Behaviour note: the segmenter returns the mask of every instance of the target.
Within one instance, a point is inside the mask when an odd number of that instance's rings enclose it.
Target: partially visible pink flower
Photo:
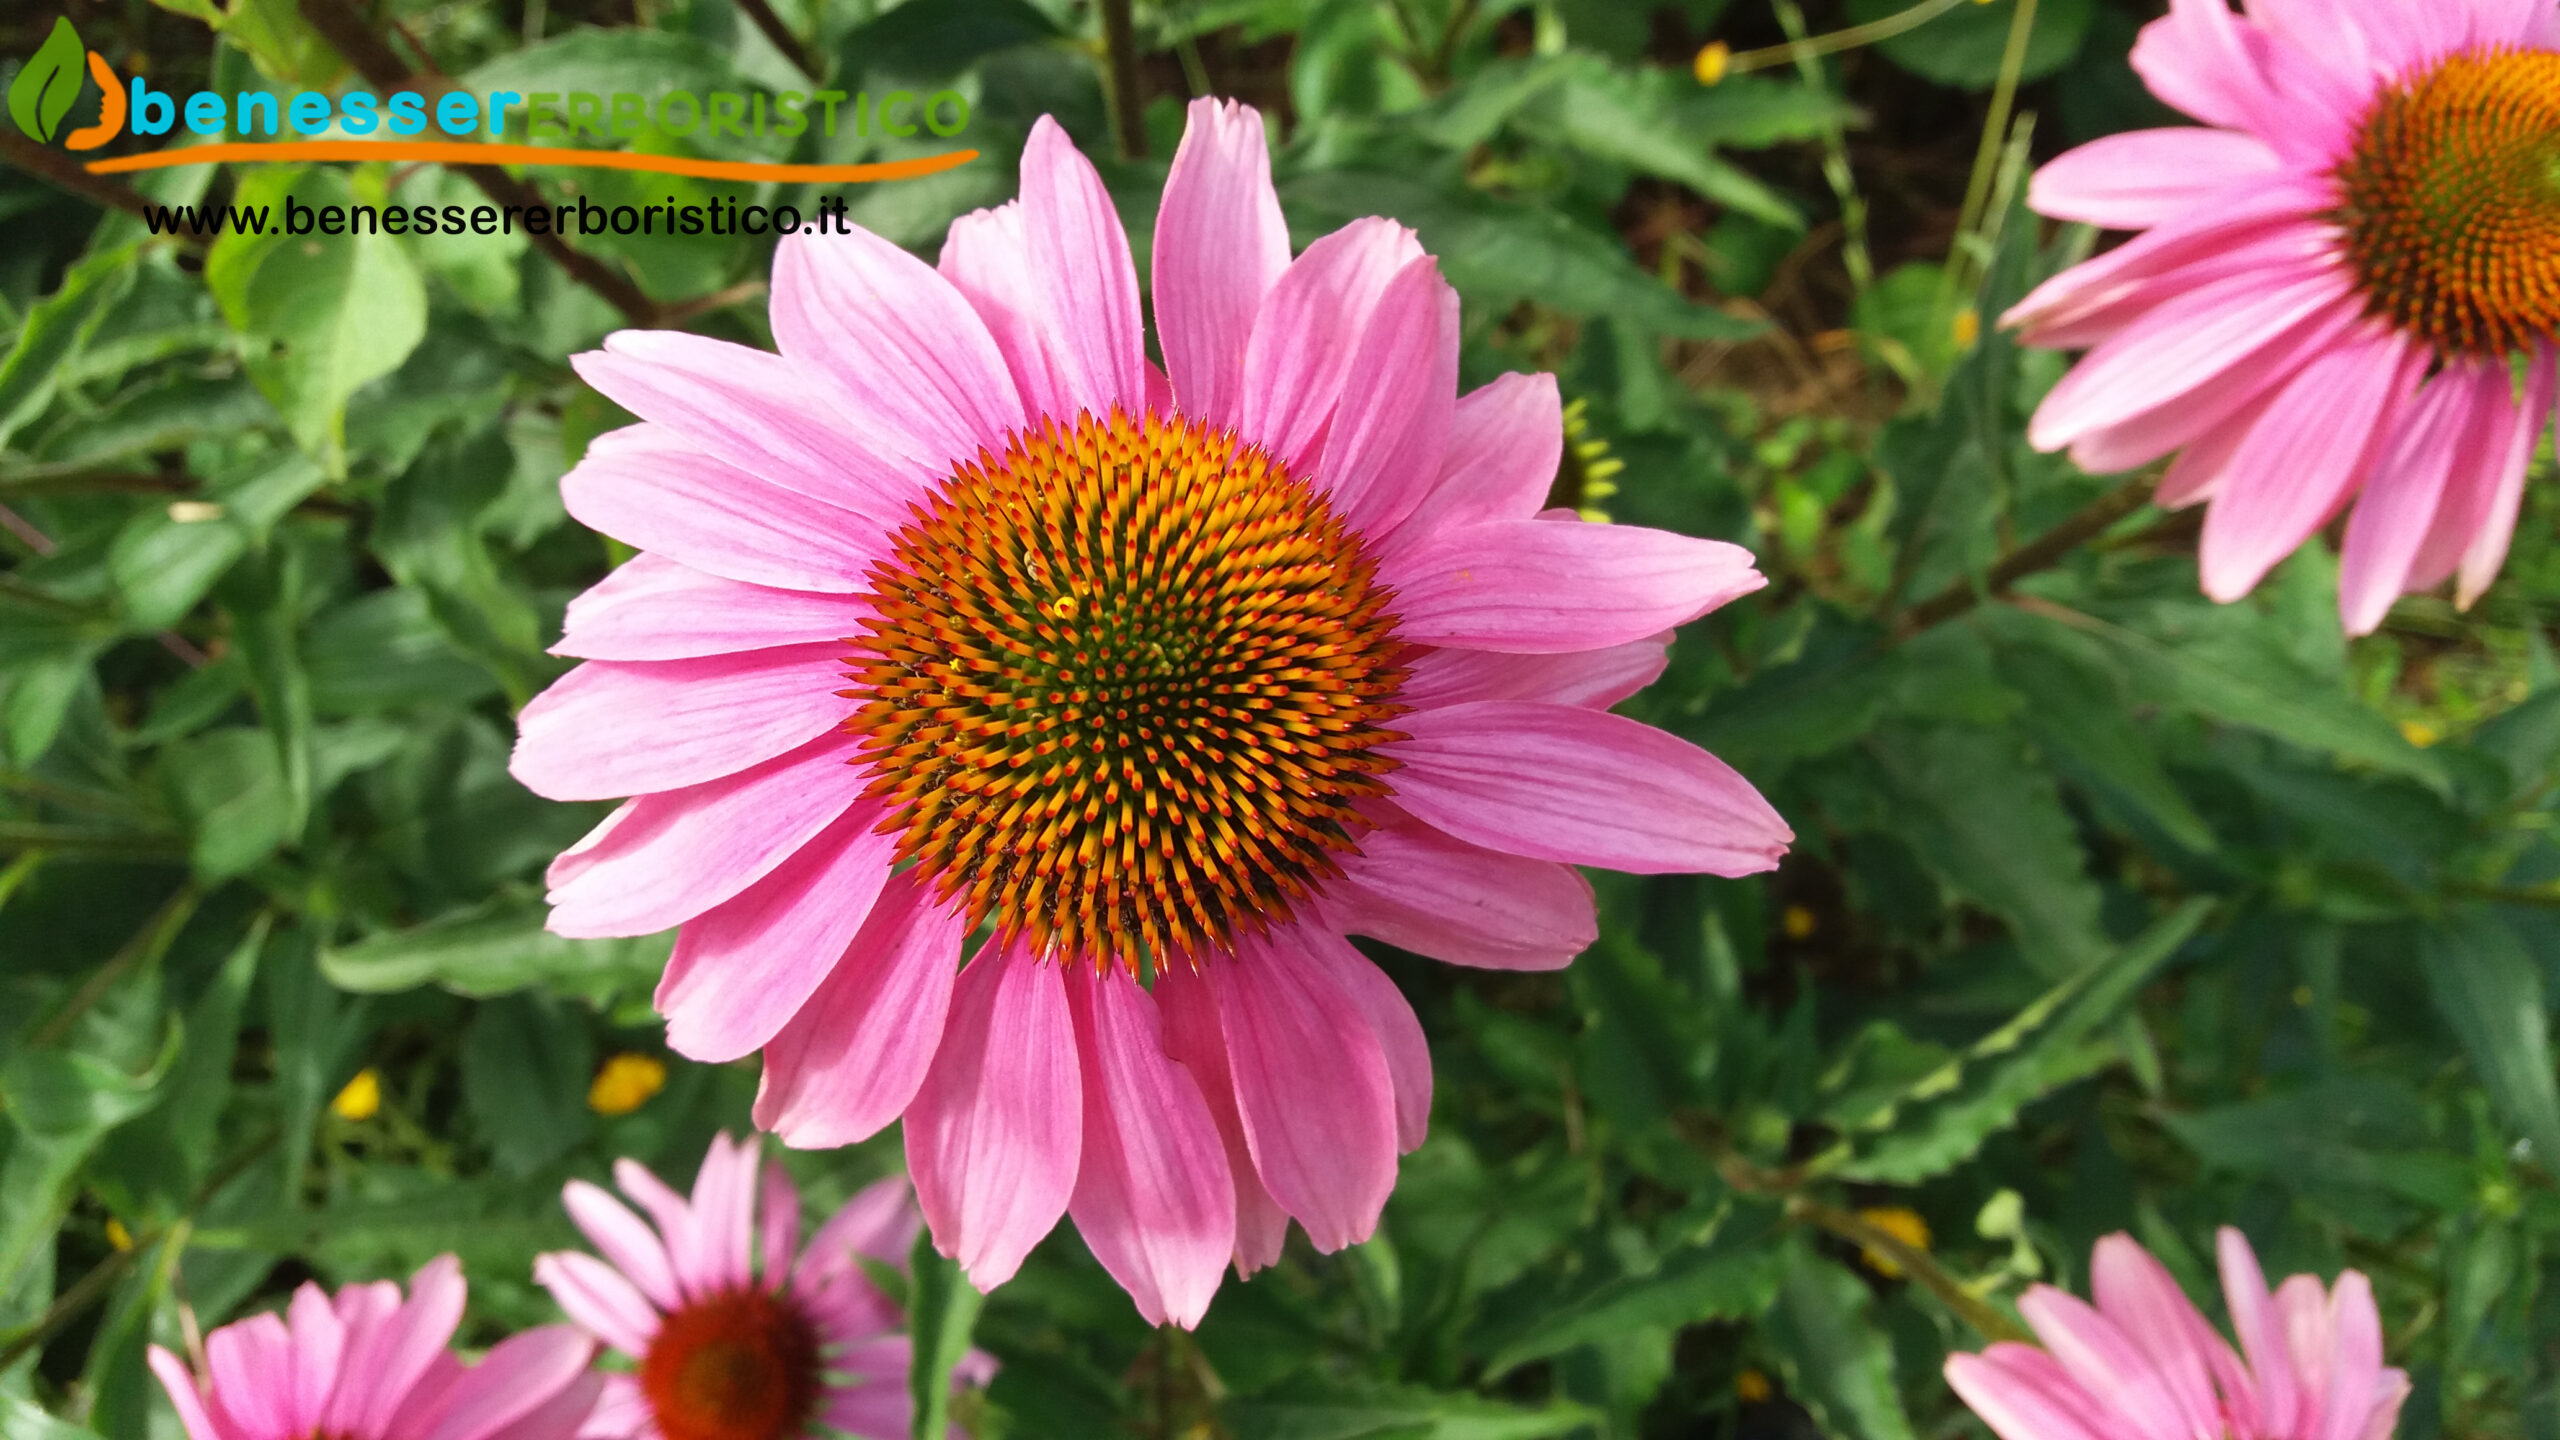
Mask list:
[[[598,439],[562,485],[573,516],[644,551],[570,604],[560,652],[586,660],[522,710],[511,773],[553,799],[634,797],[550,868],[551,929],[580,937],[682,931],[656,998],[674,1050],[714,1063],[764,1053],[755,1120],[795,1146],[844,1145],[902,1119],[909,1170],[936,1243],[983,1288],[1003,1282],[1064,1215],[1151,1322],[1197,1323],[1230,1262],[1246,1273],[1277,1258],[1293,1217],[1323,1251],[1365,1240],[1430,1115],[1431,1057],[1410,1005],[1346,934],[1493,969],[1557,969],[1595,938],[1593,891],[1574,866],[1737,875],[1772,869],[1793,837],[1763,796],[1715,756],[1609,709],[1662,673],[1671,630],[1766,583],[1738,546],[1547,510],[1564,428],[1553,377],[1510,374],[1460,396],[1458,297],[1408,228],[1360,219],[1293,254],[1255,111],[1201,99],[1169,171],[1151,250],[1155,369],[1130,242],[1098,173],[1047,118],[1029,136],[1018,200],[956,220],[935,267],[870,233],[785,236],[773,264],[773,354],[686,333],[622,332],[574,362],[583,378],[644,422]]]
[[[2093,1260],[2094,1307],[2050,1286],[2032,1287],[2019,1304],[2043,1347],[2007,1342],[1947,1360],[1948,1383],[2002,1440],[2387,1440],[2410,1388],[2406,1373],[2383,1363],[2383,1336],[2370,1285],[2362,1273],[2346,1270],[2328,1290],[2313,1275],[2292,1275],[2271,1294],[2242,1233],[2226,1226],[2218,1237],[2224,1296],[2241,1345],[2236,1353],[2190,1301],[2158,1260],[2121,1232],[2098,1241]]]
[[[2232,601],[2352,503],[2341,562],[2340,614],[2351,634],[2374,630],[2397,597],[2457,577],[2456,600],[2467,608],[2500,569],[2514,529],[2528,465],[2553,410],[2560,301],[2560,193],[2550,181],[2560,126],[2560,11],[2548,0],[2252,0],[2236,15],[2223,0],[2178,0],[2143,32],[2131,58],[2153,93],[2205,124],[2111,135],[2059,157],[2035,175],[2029,203],[2046,215],[2143,234],[2046,282],[2006,316],[2032,344],[2090,351],[2038,408],[2030,439],[2096,473],[2132,469],[2176,453],[2156,496],[2166,507],[2208,502],[2200,555],[2204,590]]]
[[[332,1299],[310,1282],[296,1290],[283,1316],[265,1313],[219,1328],[205,1338],[205,1374],[197,1376],[172,1352],[154,1345],[148,1358],[192,1440],[570,1440],[596,1403],[603,1380],[589,1371],[595,1345],[571,1326],[548,1326],[511,1336],[468,1367],[446,1348],[463,1314],[466,1289],[457,1259],[448,1254],[431,1261],[414,1275],[406,1300],[391,1281],[346,1286]]]
[[[884,1179],[851,1198],[801,1246],[799,1193],[777,1163],[765,1166],[758,1195],[757,1140],[735,1145],[725,1133],[714,1138],[688,1200],[631,1159],[617,1162],[615,1180],[649,1215],[654,1227],[597,1186],[573,1180],[564,1191],[566,1209],[604,1257],[559,1251],[538,1257],[534,1274],[575,1322],[637,1363],[635,1373],[613,1375],[581,1435],[588,1440],[794,1440],[826,1428],[857,1436],[904,1440],[910,1428],[909,1343],[900,1309],[864,1273],[858,1256],[903,1268],[920,1221],[903,1178]],[[955,1370],[954,1385],[984,1382],[995,1370],[992,1358],[973,1351]]]

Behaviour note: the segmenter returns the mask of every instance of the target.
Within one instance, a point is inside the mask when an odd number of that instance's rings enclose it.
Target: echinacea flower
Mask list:
[[[2234,600],[2352,502],[2341,558],[2340,611],[2350,633],[2371,632],[2397,597],[2457,577],[2457,602],[2467,607],[2497,574],[2513,534],[2528,466],[2554,405],[2554,331],[2560,312],[2560,10],[2547,0],[2252,0],[2236,15],[2223,0],[2180,0],[2142,32],[2131,59],[2155,95],[2206,124],[2111,135],[2061,156],[2035,175],[2029,202],[2046,215],[2144,234],[2045,283],[2006,316],[2032,344],[2090,350],[2037,410],[2030,439],[2096,473],[2132,469],[2177,452],[2156,493],[2165,507],[2207,502],[2199,556],[2205,592]]]
[[[1573,865],[1737,875],[1771,868],[1792,836],[1753,787],[1701,749],[1606,710],[1661,671],[1670,629],[1765,583],[1739,547],[1542,511],[1564,429],[1552,379],[1513,374],[1459,397],[1457,298],[1407,229],[1358,220],[1292,258],[1255,112],[1201,100],[1170,171],[1152,245],[1155,330],[1168,370],[1150,364],[1128,241],[1096,171],[1046,118],[1025,147],[1019,200],[954,222],[936,270],[871,234],[789,236],[776,252],[771,315],[780,355],[684,334],[624,331],[574,362],[584,379],[645,422],[599,439],[562,485],[572,515],[645,551],[572,604],[560,652],[587,660],[522,711],[513,774],[559,800],[636,796],[551,867],[552,930],[581,937],[683,929],[657,997],[673,1049],[710,1062],[765,1052],[756,1121],[798,1147],[849,1144],[902,1117],[910,1172],[937,1246],[991,1288],[1066,1214],[1150,1321],[1197,1322],[1230,1259],[1246,1273],[1275,1259],[1293,1216],[1324,1251],[1366,1239],[1429,1114],[1430,1059],[1413,1011],[1346,932],[1466,965],[1560,967],[1595,936],[1592,893]]]
[[[165,1347],[152,1346],[148,1356],[190,1440],[571,1440],[596,1403],[603,1380],[589,1371],[595,1345],[570,1326],[548,1326],[511,1336],[468,1367],[446,1348],[462,1317],[467,1290],[456,1258],[447,1254],[429,1262],[414,1275],[405,1301],[399,1286],[389,1281],[345,1286],[332,1298],[311,1282],[296,1290],[283,1315],[263,1313],[219,1328],[206,1337],[201,1377]]]
[[[2043,1346],[2007,1342],[1947,1359],[1944,1372],[1954,1391],[2004,1440],[2388,1440],[2410,1386],[2405,1372],[2384,1365],[2381,1324],[2369,1282],[2351,1269],[2326,1289],[2314,1275],[2289,1276],[2271,1295],[2249,1243],[2228,1226],[2217,1237],[2224,1297],[2239,1343],[2238,1352],[2215,1331],[2157,1259],[2121,1232],[2098,1241],[2091,1265],[2095,1307],[2051,1287],[2033,1286],[2018,1304]]]
[[[650,1217],[651,1225],[597,1186],[572,1180],[564,1193],[565,1208],[605,1258],[576,1251],[538,1256],[534,1275],[578,1325],[635,1362],[634,1373],[612,1375],[581,1436],[586,1440],[791,1440],[827,1431],[900,1440],[910,1433],[909,1342],[899,1307],[870,1281],[858,1256],[902,1267],[919,1223],[903,1177],[882,1181],[853,1196],[801,1246],[799,1192],[777,1164],[765,1167],[759,1196],[758,1141],[734,1145],[725,1133],[712,1141],[689,1200],[633,1160],[616,1163],[616,1182]],[[972,1352],[955,1370],[954,1383],[982,1383],[994,1370],[991,1358]]]

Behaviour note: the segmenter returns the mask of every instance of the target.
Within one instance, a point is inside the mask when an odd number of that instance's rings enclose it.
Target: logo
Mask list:
[[[50,144],[59,134],[68,149],[82,151],[99,148],[124,130],[127,114],[126,96],[120,78],[99,53],[87,49],[68,18],[58,18],[52,31],[10,87],[8,100],[11,117],[21,131],[40,144]],[[100,123],[62,133],[62,127],[81,92],[85,60],[86,78],[94,79],[102,95]]]

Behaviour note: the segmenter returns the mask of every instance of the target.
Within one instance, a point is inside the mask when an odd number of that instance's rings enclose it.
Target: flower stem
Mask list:
[[[1789,1218],[1811,1224],[1889,1259],[1928,1290],[1987,1340],[2032,1342],[2033,1336],[2007,1316],[1975,1294],[1936,1261],[1929,1253],[1852,1213],[1802,1195],[1790,1195],[1784,1205]]]
[[[1099,0],[1113,129],[1122,159],[1144,158],[1148,151],[1131,0]]]
[[[2078,547],[2140,509],[2150,497],[2155,481],[2147,472],[2131,476],[2033,540],[1996,561],[1980,586],[1961,579],[1904,613],[1898,631],[1906,637],[1963,614],[1984,599],[2002,593],[2027,576],[2053,567]]]

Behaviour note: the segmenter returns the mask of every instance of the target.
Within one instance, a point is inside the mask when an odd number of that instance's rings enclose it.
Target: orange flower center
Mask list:
[[[888,799],[900,855],[969,913],[1058,956],[1094,962],[1227,941],[1282,918],[1354,843],[1357,798],[1386,794],[1388,721],[1405,674],[1373,560],[1318,493],[1260,450],[1194,422],[1117,415],[1023,433],[955,472],[895,537],[893,556],[871,573],[878,611],[849,661],[857,709],[848,724],[875,774],[867,793]]]
[[[2439,354],[2501,355],[2547,339],[2560,324],[2560,52],[2486,49],[2454,55],[2382,92],[2364,123],[2353,152],[2337,169],[2347,252],[2369,312],[2427,340]]]
[[[814,1419],[821,1388],[821,1363],[817,1333],[802,1313],[760,1288],[748,1287],[695,1301],[666,1316],[639,1369],[640,1386],[665,1440],[779,1440],[804,1433]]]

